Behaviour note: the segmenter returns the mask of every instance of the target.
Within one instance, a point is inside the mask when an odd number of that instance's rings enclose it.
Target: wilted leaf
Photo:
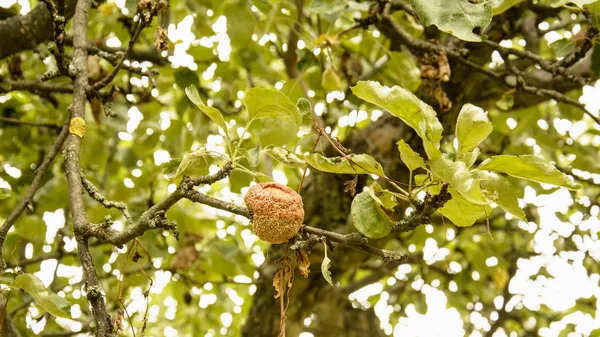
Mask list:
[[[287,257],[284,257],[280,262],[278,270],[274,277],[273,281],[273,285],[277,292],[274,298],[278,298],[281,296],[285,295],[286,291],[292,286],[292,281],[293,271]]]
[[[468,152],[479,145],[482,141],[486,139],[492,131],[493,127],[486,113],[480,108],[471,104],[465,104],[459,113],[457,121],[456,131],[456,135],[458,139],[458,153],[463,154]]]
[[[323,241],[324,245],[324,257],[322,261],[321,267],[321,271],[323,276],[328,283],[333,286],[333,284],[330,269],[329,271],[331,261],[328,257],[328,248],[325,242],[326,241]]]
[[[377,175],[385,176],[382,166],[372,157],[366,154],[351,154],[346,156],[354,163],[352,165],[349,160],[343,157],[335,157],[327,158],[317,153],[313,153],[305,156],[305,159],[308,164],[319,171],[342,174],[379,174]]]
[[[486,197],[496,203],[503,209],[508,212],[525,221],[527,221],[525,214],[522,208],[519,206],[516,193],[511,183],[503,177],[497,174],[487,171],[477,170],[473,175],[479,180],[482,191]]]
[[[419,154],[412,150],[412,149],[408,144],[403,141],[405,140],[401,140],[396,143],[397,144],[401,159],[409,169],[409,170],[413,171],[418,168],[425,167],[425,163],[423,159]]]
[[[228,134],[228,129],[225,121],[223,116],[220,111],[216,108],[205,105],[198,93],[197,88],[193,85],[191,85],[187,87],[186,86],[185,90],[187,97],[207,116],[220,127],[221,127],[226,134]]]
[[[200,257],[200,255],[193,245],[182,247],[181,246],[173,258],[170,263],[170,270],[181,270],[186,269],[193,265]]]
[[[437,117],[436,113],[433,108],[422,101],[409,91],[401,87],[397,86],[390,88],[373,81],[360,81],[352,88],[352,92],[358,97],[364,100],[387,110],[393,115],[399,118],[416,131],[419,136],[423,139],[425,150],[430,159],[440,155],[439,147],[443,128]]]
[[[308,277],[310,270],[310,262],[307,254],[304,250],[300,250],[296,252],[296,263],[298,266],[300,273],[306,278]]]
[[[455,162],[449,159],[442,157],[430,160],[430,167],[434,176],[444,182],[448,183],[469,201],[481,205],[488,204],[482,192],[478,183],[466,166],[464,162],[460,161]]]
[[[10,286],[13,288],[20,289],[26,292],[35,300],[36,304],[52,315],[58,317],[67,318],[71,319],[70,310],[70,303],[65,299],[57,295],[45,287],[41,281],[35,276],[31,274],[19,274]]]
[[[305,167],[306,163],[301,156],[284,148],[275,146],[274,147],[270,147],[263,150],[268,154],[281,163],[286,166],[292,167],[303,168]]]
[[[411,2],[416,13],[424,26],[435,25],[441,30],[453,35],[463,40],[478,42],[482,40],[482,37],[472,32],[477,28],[484,29],[488,26],[492,19],[492,2],[488,0],[477,1],[477,2],[466,0],[412,0]]]
[[[530,155],[515,156],[507,155],[498,155],[490,158],[481,163],[478,168],[488,170],[500,172],[519,178],[535,181],[542,183],[552,184],[570,189],[579,189],[581,185],[573,182],[567,175],[561,172],[549,162],[536,156]]]
[[[367,237],[373,239],[381,238],[387,236],[391,230],[392,222],[388,215],[383,210],[378,202],[373,199],[368,191],[363,191],[355,196],[351,206],[351,214],[353,222],[353,226],[362,234]]]

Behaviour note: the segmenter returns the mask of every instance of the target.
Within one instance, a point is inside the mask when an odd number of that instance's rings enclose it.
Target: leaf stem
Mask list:
[[[360,168],[367,172],[376,176],[388,182],[393,186],[398,189],[401,193],[408,197],[409,193],[405,190],[398,186],[397,184],[405,184],[394,180],[378,173],[372,171],[363,167],[359,164],[353,161],[347,154],[342,151],[322,128],[317,128],[318,135],[323,135],[340,155],[351,163],[351,165],[355,165]]]

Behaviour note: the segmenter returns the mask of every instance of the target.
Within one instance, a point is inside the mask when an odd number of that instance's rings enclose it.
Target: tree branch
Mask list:
[[[414,202],[415,206],[415,210],[409,215],[407,219],[398,221],[392,225],[392,232],[406,232],[411,231],[420,225],[431,223],[431,217],[436,210],[442,207],[447,201],[451,200],[452,196],[448,191],[448,185],[443,183],[440,192],[440,193],[436,195],[426,194],[424,201],[421,202],[417,201]]]
[[[46,4],[40,4],[27,14],[22,16],[16,15],[0,22],[0,41],[2,41],[2,48],[0,48],[0,59],[4,58],[21,51],[31,49],[38,44],[54,37],[53,20]],[[72,0],[66,0],[65,13],[65,22],[73,15],[76,2],[78,1]]]
[[[123,54],[110,73],[105,77],[101,80],[97,82],[93,85],[93,89],[98,90],[104,87],[110,83],[116,76],[119,71],[122,67],[125,61],[129,56],[133,46],[139,37],[143,29],[149,24],[152,19],[151,16],[147,22],[146,17],[139,12],[139,20],[134,34],[130,40],[128,46],[126,50]]]
[[[203,184],[210,184],[223,179],[229,175],[232,169],[232,163],[227,163],[220,171],[215,174],[196,178],[184,177],[174,192],[142,214],[138,222],[134,225],[122,231],[118,231],[106,226],[91,224],[85,228],[87,230],[82,234],[86,237],[94,237],[117,246],[120,246],[139,236],[143,235],[147,230],[159,228],[173,230],[176,237],[178,236],[178,232],[174,223],[169,221],[164,217],[167,210],[193,190],[193,187]],[[210,201],[223,207],[229,207],[229,204],[206,196]],[[248,210],[244,208],[247,215]],[[235,206],[231,205],[233,210]]]
[[[74,55],[72,65],[75,71],[73,102],[71,106],[71,128],[67,138],[64,152],[68,189],[69,206],[71,210],[75,236],[77,241],[78,251],[84,275],[86,296],[91,305],[92,312],[96,325],[96,336],[113,336],[114,334],[110,316],[107,312],[104,300],[92,257],[89,250],[87,237],[84,236],[88,223],[82,194],[83,188],[80,176],[80,161],[81,142],[85,130],[76,130],[77,126],[73,122],[84,123],[85,107],[87,98],[86,93],[88,81],[87,44],[88,18],[92,0],[77,0],[73,26],[74,36]]]
[[[57,155],[60,151],[68,135],[68,127],[65,125],[62,129],[59,135],[55,141],[52,147],[48,152],[39,168],[37,169],[31,185],[29,189],[21,199],[16,208],[14,209],[0,228],[0,270],[4,270],[5,266],[4,260],[2,258],[3,245],[9,230],[26,208],[30,205],[37,190],[40,186],[44,175]]]
[[[44,127],[58,130],[62,130],[63,126],[58,124],[51,123],[39,122],[24,121],[17,119],[5,117],[0,117],[0,122],[3,122],[7,124],[22,125],[24,125],[36,127]]]
[[[70,83],[50,83],[39,81],[14,81],[5,79],[0,81],[0,93],[21,90],[33,92],[37,94],[58,93],[73,93],[73,85]]]
[[[395,38],[405,45],[412,51],[418,54],[425,52],[439,52],[443,50],[449,58],[464,64],[509,88],[517,89],[526,93],[542,97],[549,98],[577,107],[581,109],[598,124],[600,124],[600,119],[586,109],[584,105],[560,92],[556,90],[536,87],[515,81],[512,81],[510,77],[505,77],[500,74],[485,68],[466,59],[462,52],[458,50],[415,38],[409,34],[396,22],[389,15],[384,13],[381,18],[381,22],[378,27],[391,38]],[[549,74],[563,72],[584,56],[580,52],[589,50],[591,46],[587,47],[587,49],[583,47],[577,51],[577,59],[573,55],[568,61],[564,62],[569,56],[553,65],[554,71]],[[521,54],[531,58],[533,53],[526,53]],[[527,74],[523,74],[523,79],[527,80]],[[560,69],[565,68],[565,70]]]
[[[123,215],[126,219],[128,223],[134,223],[129,213],[128,208],[126,204],[122,202],[108,200],[101,194],[99,190],[91,181],[87,180],[82,170],[80,173],[82,185],[87,192],[90,197],[97,201],[101,204],[106,208],[115,208],[121,211]]]

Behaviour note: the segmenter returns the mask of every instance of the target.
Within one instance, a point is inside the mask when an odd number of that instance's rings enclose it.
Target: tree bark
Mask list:
[[[25,16],[12,16],[3,21],[0,21],[0,39],[2,42],[2,48],[0,48],[0,60],[15,53],[25,50],[34,48],[38,44],[45,41],[53,39],[54,35],[53,23],[51,15],[47,8],[46,4],[41,3]],[[78,1],[70,0],[66,0],[65,19],[67,20],[73,16],[76,2]]]

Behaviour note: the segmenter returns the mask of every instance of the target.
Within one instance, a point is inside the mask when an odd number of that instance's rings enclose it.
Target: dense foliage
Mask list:
[[[395,0],[385,1],[296,0],[168,1],[19,0],[0,4],[0,114],[0,335],[254,336],[559,336],[600,335],[597,300],[599,295],[600,225],[600,47],[597,43],[600,0]],[[266,228],[301,228],[287,243],[270,245],[253,234],[252,217]],[[250,185],[274,181],[258,191],[259,201],[247,199]]]

